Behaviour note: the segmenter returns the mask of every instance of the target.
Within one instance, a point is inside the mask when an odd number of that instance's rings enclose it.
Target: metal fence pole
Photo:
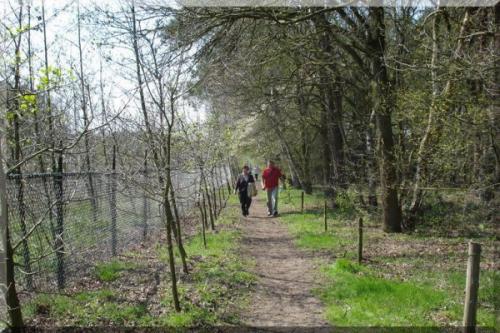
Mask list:
[[[146,184],[148,180],[147,173],[147,153],[145,153],[144,162],[144,176],[143,203],[143,236],[143,240],[145,240],[147,235],[148,227],[148,202],[146,189]]]
[[[94,185],[94,178],[92,173],[90,169],[88,169],[87,172],[87,190],[91,207],[92,212],[92,216],[94,224],[97,224],[98,218],[98,204],[95,186]]]
[[[361,264],[363,256],[363,221],[361,217],[359,217],[358,222],[358,263]]]
[[[57,284],[59,289],[63,289],[65,285],[65,277],[64,254],[64,204],[63,171],[63,153],[60,151],[57,166],[57,171],[53,174],[55,198],[56,198],[55,209],[56,226],[55,239],[56,264],[57,270]]]
[[[116,200],[116,146],[113,146],[112,170],[112,172],[110,175],[110,194],[109,199],[110,203],[111,227],[111,250],[112,256],[116,256],[117,237],[116,222],[117,217]]]

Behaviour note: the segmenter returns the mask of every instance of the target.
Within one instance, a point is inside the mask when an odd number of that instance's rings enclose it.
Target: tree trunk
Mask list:
[[[433,22],[432,39],[433,37],[431,64],[432,96],[432,100],[427,119],[426,128],[419,145],[417,153],[416,169],[414,179],[414,183],[412,195],[412,200],[409,209],[409,215],[406,223],[408,228],[413,228],[416,221],[416,216],[421,206],[422,196],[421,184],[426,180],[427,161],[432,152],[430,148],[436,146],[441,131],[442,121],[436,118],[445,111],[439,104],[438,98],[446,102],[450,96],[452,80],[447,81],[441,94],[440,95],[437,80],[438,75],[437,72],[439,48],[438,39],[438,33],[440,13],[438,11],[433,18]],[[455,57],[459,55],[462,49],[466,26],[469,24],[469,8],[466,8],[464,17],[461,24],[457,46],[454,53]]]
[[[57,172],[57,166],[55,154],[55,142],[54,138],[55,130],[55,124],[53,112],[52,107],[50,80],[50,76],[48,56],[48,51],[46,31],[45,4],[45,0],[42,0],[42,18],[44,46],[44,57],[45,63],[44,63],[46,75],[47,82],[46,93],[46,103],[47,111],[48,127],[49,141],[49,145],[51,149],[51,162],[52,172]]]
[[[312,185],[310,169],[310,163],[311,158],[310,153],[309,130],[305,122],[301,120],[300,133],[300,138],[301,142],[300,149],[301,154],[303,179],[302,183],[302,187],[303,191],[307,194],[312,194]],[[297,102],[299,110],[302,117],[307,117],[309,112],[309,104],[304,95],[302,84],[303,78],[299,77],[297,85]]]
[[[171,277],[171,285],[172,295],[174,303],[174,307],[177,312],[181,311],[177,287],[177,282],[175,264],[175,259],[173,251],[172,232],[172,226],[175,222],[172,213],[169,198],[169,190],[170,184],[166,183],[163,195],[163,200],[164,212],[166,220],[167,248],[169,264],[170,271]]]
[[[303,167],[304,179],[302,183],[302,188],[306,194],[312,194],[312,184],[310,170],[310,151],[308,146],[306,129],[302,128],[304,129],[301,129],[301,143],[303,162]]]
[[[214,216],[212,208],[212,201],[209,192],[206,179],[204,170],[202,170],[201,175],[202,173],[202,178],[205,195],[206,199],[207,199],[208,207],[210,222],[210,226],[212,231],[216,230],[215,229]]]
[[[14,260],[13,256],[14,254],[12,249],[9,225],[6,186],[6,179],[4,171],[4,161],[2,147],[4,138],[2,133],[0,133],[0,218],[1,240],[0,265],[3,265],[0,268],[0,290],[5,299],[5,303],[10,322],[10,326],[14,328],[19,328],[24,326],[20,303],[16,289]],[[0,306],[4,306],[3,301]]]
[[[321,53],[320,58],[324,63],[320,66],[319,73],[319,86],[322,105],[327,132],[329,145],[333,163],[333,179],[329,180],[333,187],[345,187],[345,169],[343,124],[342,117],[342,97],[340,93],[340,89],[334,78],[335,74],[335,68],[331,61],[334,56],[334,52],[332,46],[331,34],[332,34],[326,14],[323,14],[314,16],[313,22],[317,31],[321,34],[318,41],[318,45]]]
[[[26,273],[26,279],[27,289],[30,290],[33,288],[33,282],[31,264],[31,255],[26,236],[27,232],[26,223],[26,208],[24,196],[24,181],[22,177],[22,169],[20,163],[22,160],[22,151],[20,133],[20,123],[19,114],[21,113],[20,104],[20,100],[24,94],[21,90],[21,76],[20,72],[21,60],[21,40],[22,34],[18,34],[17,40],[14,40],[15,46],[15,63],[14,86],[14,91],[16,95],[13,100],[14,102],[12,110],[8,110],[13,113],[13,119],[11,123],[13,127],[13,136],[12,140],[14,144],[13,151],[14,162],[18,166],[14,169],[17,176],[16,180],[17,190],[17,198],[19,215],[19,219],[23,240],[23,249],[24,269]],[[22,28],[23,7],[21,2],[18,17],[19,30],[23,29]]]
[[[398,186],[397,182],[395,150],[391,119],[393,104],[387,70],[384,60],[385,52],[385,34],[384,11],[384,7],[370,7],[369,12],[370,29],[368,45],[371,49],[372,83],[372,95],[379,137],[379,156],[380,184],[382,193],[383,219],[384,230],[387,232],[401,232],[402,216],[398,198]]]
[[[437,111],[436,100],[438,94],[437,81],[437,65],[439,48],[438,39],[438,33],[440,13],[436,13],[433,18],[432,39],[431,73],[432,87],[432,100],[428,115],[426,127],[424,134],[420,142],[419,148],[417,152],[416,171],[415,170],[414,185],[412,199],[409,210],[410,215],[407,220],[407,228],[413,229],[415,222],[415,216],[421,204],[422,194],[420,187],[421,179],[423,175],[423,170],[425,167],[424,163],[427,159],[427,154],[425,154],[427,141],[430,140],[431,131],[434,125],[434,118]]]
[[[162,196],[163,211],[166,221],[167,250],[171,277],[171,287],[175,310],[178,312],[181,310],[177,288],[177,282],[175,266],[175,259],[173,251],[172,236],[172,229],[175,222],[172,213],[169,197],[171,183],[170,166],[170,151],[171,127],[169,127],[169,132],[167,138],[166,146],[161,147],[168,153],[164,160],[161,159],[157,149],[154,144],[154,139],[147,111],[146,106],[143,88],[143,82],[141,74],[141,70],[136,21],[135,10],[135,5],[133,1],[130,8],[131,12],[132,28],[131,34],[135,59],[137,80],[139,88],[141,106],[141,110],[143,115],[147,132],[148,145],[150,146],[156,166],[159,171],[159,184],[163,185]]]
[[[177,244],[181,258],[182,263],[183,267],[183,271],[185,274],[189,274],[186,258],[187,257],[185,249],[183,245],[181,227],[180,218],[177,207],[173,185],[174,184],[171,184],[170,189],[170,198],[171,200],[174,213],[176,229],[174,234],[176,239]]]
[[[91,206],[94,225],[97,223],[98,216],[98,212],[97,201],[93,181],[93,177],[91,171],[91,165],[90,148],[89,135],[85,133],[84,137],[85,155],[85,170],[87,173],[87,189]],[[81,39],[80,5],[78,0],[77,5],[77,27],[78,43],[79,59],[80,75],[81,97],[81,107],[83,115],[84,125],[85,130],[89,125],[89,117],[88,117],[85,87],[84,79],[83,62]]]
[[[322,121],[320,131],[321,138],[322,158],[322,166],[323,184],[325,187],[325,196],[329,197],[333,196],[334,193],[330,186],[332,182],[331,181],[332,177],[331,172],[331,152],[329,142],[328,129],[326,124],[327,124],[326,112],[323,111],[321,114]]]
[[[208,217],[205,197],[205,193],[201,187],[200,188],[202,198],[202,202],[203,216],[204,229],[208,228]]]
[[[368,188],[368,201],[369,205],[373,206],[377,206],[376,186],[375,177],[375,171],[374,160],[375,156],[373,146],[373,140],[374,132],[373,128],[375,115],[374,111],[372,111],[370,116],[369,125],[366,131],[366,164],[366,172]]]
[[[205,231],[206,226],[205,219],[205,215],[203,207],[201,206],[202,204],[200,200],[197,201],[197,205],[198,207],[200,212],[200,216],[202,232],[202,241],[203,239],[204,248],[207,248],[206,237],[206,229]],[[200,192],[201,194],[201,190],[200,188]]]
[[[493,182],[495,184],[500,183],[500,149],[499,145],[500,139],[500,131],[499,127],[500,121],[499,116],[500,118],[500,3],[496,3],[494,10],[494,18],[495,32],[493,52],[495,61],[493,65],[494,67],[494,78],[491,96],[493,101],[492,106],[489,110],[490,133],[490,139],[495,161],[495,170]]]
[[[213,201],[212,199],[213,208],[213,212],[215,219],[217,219],[219,215],[217,199],[217,196],[215,186],[214,175],[213,170],[213,168],[211,172],[210,183],[211,194]]]

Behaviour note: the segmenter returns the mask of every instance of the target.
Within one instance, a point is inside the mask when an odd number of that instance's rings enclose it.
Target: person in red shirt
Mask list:
[[[277,168],[272,160],[268,160],[267,168],[262,172],[262,189],[267,191],[267,198],[268,216],[278,216],[278,198],[279,180],[282,176],[281,169]]]

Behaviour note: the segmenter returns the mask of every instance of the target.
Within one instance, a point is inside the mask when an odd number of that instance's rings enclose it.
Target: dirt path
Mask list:
[[[286,227],[275,218],[268,218],[266,204],[257,198],[252,205],[250,215],[246,218],[242,217],[241,228],[243,237],[242,242],[242,254],[255,261],[255,266],[252,270],[258,277],[257,285],[247,308],[242,315],[242,320],[244,324],[252,326],[285,326],[316,327],[328,324],[324,321],[323,308],[319,300],[312,295],[311,290],[315,287],[314,278],[315,271],[313,257],[297,249]]]

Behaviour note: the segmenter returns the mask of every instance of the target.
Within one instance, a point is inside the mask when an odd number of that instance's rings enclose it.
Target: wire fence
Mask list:
[[[45,291],[63,288],[72,281],[90,272],[97,263],[111,258],[142,242],[150,235],[156,234],[164,225],[161,214],[161,201],[154,187],[155,175],[144,170],[133,174],[125,174],[108,172],[46,173],[36,174],[8,175],[7,183],[10,229],[15,256],[17,282],[21,290],[32,290]],[[181,218],[194,209],[198,194],[200,178],[199,173],[174,172],[172,177],[177,207]],[[214,182],[218,187],[227,185],[227,167],[223,166],[213,173]]]

